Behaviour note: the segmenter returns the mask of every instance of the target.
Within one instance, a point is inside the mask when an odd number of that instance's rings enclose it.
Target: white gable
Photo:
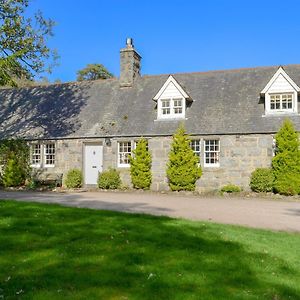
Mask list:
[[[261,93],[263,94],[268,93],[276,93],[289,92],[293,92],[295,91],[299,93],[300,89],[298,86],[289,76],[284,70],[281,66],[273,76]]]
[[[153,99],[153,100],[157,101],[158,99],[167,98],[177,98],[177,97],[181,98],[190,99],[189,95],[187,94],[175,79],[174,77],[170,75],[167,80],[159,91],[155,96]]]

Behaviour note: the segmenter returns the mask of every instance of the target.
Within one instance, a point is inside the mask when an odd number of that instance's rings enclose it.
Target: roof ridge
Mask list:
[[[147,74],[142,76],[142,78],[153,77],[165,76],[174,75],[174,76],[178,75],[197,74],[208,74],[213,73],[232,72],[236,72],[246,70],[265,69],[275,68],[284,67],[282,68],[293,66],[299,66],[300,68],[300,64],[289,64],[285,65],[279,64],[281,65],[263,66],[249,67],[245,67],[232,69],[212,70],[204,71],[186,72],[172,73],[154,74],[154,75]]]

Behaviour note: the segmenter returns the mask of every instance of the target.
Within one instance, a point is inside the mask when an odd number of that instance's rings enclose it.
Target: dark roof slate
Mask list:
[[[0,90],[0,138],[16,137],[37,138],[97,137],[112,136],[139,136],[172,135],[181,121],[177,120],[164,121],[157,121],[156,102],[152,100],[167,79],[168,75],[158,76],[145,76],[138,78],[132,88],[120,88],[118,79],[114,79],[71,83],[19,89],[6,89]],[[272,133],[277,131],[283,120],[284,116],[264,116],[264,103],[260,97],[260,93],[279,67],[261,67],[257,68],[180,74],[172,75],[191,97],[193,101],[187,109],[185,124],[187,131],[192,134],[205,135],[262,133]],[[284,68],[291,78],[300,86],[300,65],[291,65]],[[300,129],[300,115],[290,116],[298,131]]]

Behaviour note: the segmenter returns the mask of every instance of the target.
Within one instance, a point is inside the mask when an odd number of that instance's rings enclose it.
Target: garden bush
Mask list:
[[[120,188],[121,184],[120,174],[119,173],[116,169],[110,168],[108,170],[103,172],[99,174],[98,183],[98,187],[102,189],[116,189]]]
[[[24,184],[25,183],[26,175],[21,165],[19,164],[17,159],[13,156],[12,157],[8,159],[6,166],[3,173],[2,182],[5,187],[11,187],[20,186]]]
[[[250,189],[256,192],[271,192],[273,189],[274,181],[274,177],[273,170],[269,168],[259,168],[252,172],[250,182]]]
[[[241,188],[238,186],[233,184],[229,184],[224,186],[221,188],[221,193],[230,193],[241,192]]]
[[[66,176],[65,183],[65,184],[67,188],[78,188],[82,187],[82,181],[83,179],[81,170],[77,169],[73,169],[69,171],[68,172]]]
[[[300,152],[299,148],[300,146],[298,133],[295,130],[292,122],[288,119],[284,121],[283,125],[275,137],[276,141],[276,152],[274,157],[272,161],[272,165],[274,176],[274,191],[286,195],[291,195],[300,194]]]
[[[148,150],[147,147],[147,142],[148,141],[143,138],[142,139],[138,141],[137,145],[135,150],[133,150],[133,154],[130,158],[130,170],[131,180],[134,188],[141,189],[149,189],[151,184],[152,179],[151,170],[151,155]]]
[[[180,126],[177,131],[174,135],[170,153],[169,154],[169,161],[167,165],[167,176],[169,181],[169,185],[172,191],[177,191],[184,190],[191,191],[195,190],[195,185],[197,180],[201,177],[202,173],[201,167],[199,165],[199,159],[193,151],[190,146],[190,140],[183,126]]]

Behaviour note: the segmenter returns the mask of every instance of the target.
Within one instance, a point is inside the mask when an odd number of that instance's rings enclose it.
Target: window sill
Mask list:
[[[262,115],[262,117],[273,117],[288,116],[299,116],[300,114],[297,112],[280,112],[282,111],[278,112],[268,113]]]
[[[171,118],[159,118],[154,120],[155,122],[160,121],[158,122],[163,121],[178,121],[187,120],[187,118],[185,117],[173,117]]]
[[[126,168],[130,168],[130,164],[125,164],[123,165],[118,165],[118,168],[122,169]]]

